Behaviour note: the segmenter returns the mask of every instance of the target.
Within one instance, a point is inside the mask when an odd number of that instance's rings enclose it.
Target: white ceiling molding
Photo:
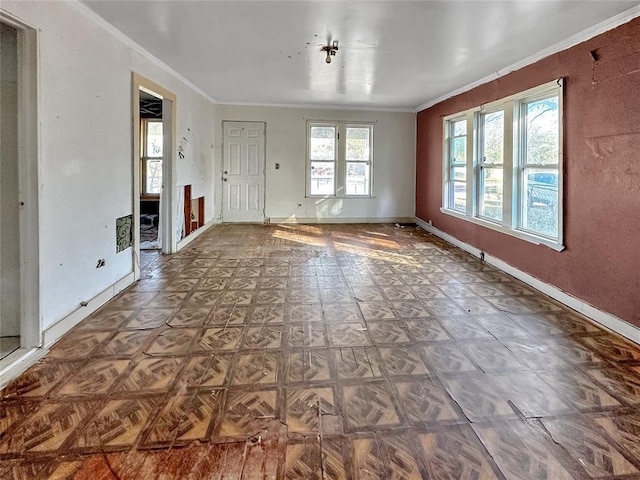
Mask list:
[[[605,32],[613,29],[632,20],[640,15],[640,4],[636,6],[572,36],[532,55],[507,67],[458,89],[452,91],[435,99],[429,101],[417,107],[414,112],[419,112],[448,99],[506,75],[507,74],[525,67],[556,53],[570,48]]]
[[[313,104],[304,104],[268,103],[231,102],[218,102],[218,105],[223,106],[256,107],[268,107],[291,108],[297,108],[325,110],[363,111],[407,113],[414,113],[417,111],[412,108],[375,107],[360,105],[335,105]]]

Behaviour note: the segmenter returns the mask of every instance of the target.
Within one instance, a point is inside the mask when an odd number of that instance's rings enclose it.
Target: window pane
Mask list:
[[[346,195],[369,195],[370,175],[370,164],[363,162],[347,162],[346,187]]]
[[[559,134],[558,123],[559,119],[558,102],[558,96],[553,97],[529,103],[525,105],[526,117],[526,156],[525,160],[527,164],[557,164],[559,160]]]
[[[161,194],[162,178],[162,160],[152,160],[150,159],[146,161],[146,193],[151,194]]]
[[[483,167],[481,170],[481,187],[479,213],[481,216],[500,221],[502,217],[503,179],[503,172],[502,168],[495,168]],[[504,111],[500,111],[482,115],[482,165],[500,164],[503,162],[504,118]]]
[[[335,163],[329,162],[311,162],[311,180],[310,191],[312,195],[334,195]]]
[[[453,126],[452,131],[452,135],[455,136],[461,136],[466,135],[466,130],[467,124],[466,119],[464,120],[456,121],[452,123]]]
[[[466,211],[466,167],[454,167],[452,170],[452,181],[451,183],[453,190],[452,194],[453,198],[453,203],[452,207],[456,210],[462,211]]]
[[[484,114],[482,118],[483,126],[483,137],[482,141],[483,163],[496,164],[503,164],[504,112],[500,111],[498,112]]]
[[[558,238],[558,173],[554,171],[546,170],[525,169],[523,194],[524,194],[522,213],[521,227],[536,233],[554,238]]]
[[[464,164],[466,163],[466,137],[461,137],[453,138],[451,142],[451,163]]]
[[[480,214],[482,216],[497,220],[502,220],[503,177],[503,173],[502,168],[482,168],[482,178]]]
[[[346,130],[346,160],[351,160],[368,161],[370,158],[370,128],[354,127],[348,127]]]
[[[335,127],[327,126],[320,127],[311,127],[310,132],[310,156],[311,160],[335,160]]]
[[[163,143],[162,126],[162,122],[147,122],[147,132],[146,147],[147,151],[146,154],[148,157],[162,157],[163,151],[162,152]]]

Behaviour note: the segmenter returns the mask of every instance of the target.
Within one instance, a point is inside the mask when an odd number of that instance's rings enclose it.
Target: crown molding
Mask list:
[[[628,22],[639,16],[640,16],[640,5],[637,5],[625,11],[563,40],[534,54],[482,78],[434,99],[430,100],[415,108],[414,111],[419,112],[435,105],[443,101],[499,78],[514,71],[521,69],[551,55],[567,49]]]
[[[164,62],[137,43],[82,2],[78,0],[61,0],[67,5],[78,13],[88,19],[121,42],[157,66],[212,103],[217,104],[217,101],[204,91]]]
[[[326,110],[364,111],[377,112],[406,113],[415,113],[415,109],[412,108],[392,107],[360,106],[356,105],[341,105],[305,104],[271,103],[230,102],[223,102],[219,101],[217,105],[222,106],[251,107],[265,107],[288,108]]]

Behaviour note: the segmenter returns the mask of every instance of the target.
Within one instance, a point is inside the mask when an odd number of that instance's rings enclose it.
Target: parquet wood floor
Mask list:
[[[262,478],[293,479],[625,479],[640,478],[640,347],[617,337],[505,274],[413,226],[375,225],[215,225],[176,256],[146,255],[141,280],[66,334],[43,359],[0,392],[0,479],[245,479]]]

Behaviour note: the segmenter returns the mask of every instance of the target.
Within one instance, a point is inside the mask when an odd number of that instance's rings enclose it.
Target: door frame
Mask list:
[[[221,145],[222,151],[220,167],[220,190],[221,194],[220,199],[220,204],[221,208],[220,213],[220,219],[221,223],[225,223],[224,212],[225,197],[224,184],[223,177],[224,179],[225,151],[225,124],[232,123],[257,123],[262,124],[264,128],[263,141],[264,160],[262,177],[263,175],[263,198],[262,219],[261,223],[264,223],[266,216],[266,162],[267,153],[266,149],[267,143],[267,122],[258,120],[222,120],[222,136]],[[247,223],[245,222],[227,222],[226,223]]]
[[[39,233],[39,147],[40,141],[38,125],[38,101],[40,92],[38,78],[38,29],[23,22],[5,12],[0,11],[0,21],[17,30],[18,70],[18,97],[17,101],[18,125],[18,174],[20,210],[19,214],[20,244],[20,346],[24,349],[31,349],[41,346],[43,342],[41,319]]]
[[[163,132],[169,132],[168,136],[163,133],[163,174],[160,217],[162,236],[160,240],[162,253],[171,254],[177,252],[177,236],[174,230],[176,206],[176,199],[173,182],[176,177],[175,147],[177,135],[176,116],[177,100],[176,95],[163,87],[133,71],[132,74],[132,99],[133,157],[132,161],[133,167],[132,203],[133,219],[132,223],[133,233],[133,258],[134,280],[140,279],[140,198],[141,188],[140,165],[140,89],[162,98],[163,104]]]

